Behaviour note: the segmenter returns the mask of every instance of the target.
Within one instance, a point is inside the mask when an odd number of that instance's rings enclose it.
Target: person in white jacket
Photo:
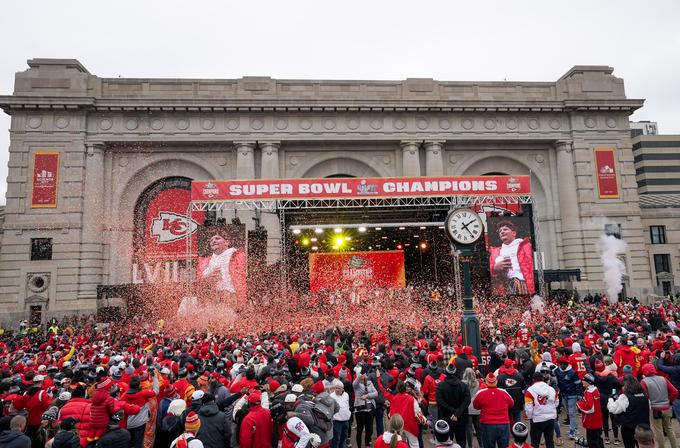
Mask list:
[[[349,395],[344,391],[344,387],[341,382],[340,385],[335,385],[330,392],[331,398],[338,403],[338,411],[333,416],[333,438],[331,441],[331,448],[344,448],[347,440],[349,429],[349,421],[351,417],[351,414],[349,402]]]
[[[542,435],[545,437],[546,448],[554,448],[554,442],[553,438],[554,428],[554,421],[557,417],[557,408],[559,404],[559,399],[557,393],[554,388],[545,383],[543,374],[539,373],[535,373],[533,378],[535,382],[525,391],[525,412],[527,417],[532,421],[530,433],[532,446],[539,447]]]

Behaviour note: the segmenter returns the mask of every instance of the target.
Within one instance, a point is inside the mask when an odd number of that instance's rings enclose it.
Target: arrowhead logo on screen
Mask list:
[[[183,215],[172,212],[160,212],[158,217],[154,218],[151,224],[150,233],[155,239],[157,243],[168,243],[176,241],[194,233],[198,227],[197,222]]]

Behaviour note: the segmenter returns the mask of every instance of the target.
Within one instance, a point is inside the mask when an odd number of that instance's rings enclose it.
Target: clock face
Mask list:
[[[484,231],[483,223],[479,215],[475,212],[469,209],[457,209],[448,214],[445,225],[447,233],[451,239],[460,244],[471,244],[477,241],[483,235]]]

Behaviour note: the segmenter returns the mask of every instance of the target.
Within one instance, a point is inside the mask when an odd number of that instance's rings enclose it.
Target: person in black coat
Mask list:
[[[457,443],[461,446],[466,446],[466,430],[468,415],[468,408],[471,402],[470,389],[457,377],[455,364],[449,364],[445,370],[446,378],[438,384],[436,390],[436,397],[438,412],[438,418],[449,422],[449,437],[453,440],[454,436]]]
[[[74,430],[79,420],[69,417],[61,421],[60,426],[60,430],[53,439],[52,448],[79,448],[80,444],[80,439]]]
[[[120,428],[120,423],[124,415],[123,411],[121,410],[112,415],[110,418],[108,431],[99,439],[96,445],[97,448],[129,448],[131,439],[130,433],[125,429]]]
[[[197,437],[203,444],[205,448],[224,448],[228,447],[231,439],[231,428],[229,422],[225,413],[219,410],[212,394],[206,393],[203,398],[203,404],[199,410],[198,415],[201,423],[199,432]]]

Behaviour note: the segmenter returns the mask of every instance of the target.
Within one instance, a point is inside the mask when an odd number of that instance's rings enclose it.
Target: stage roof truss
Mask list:
[[[453,208],[480,205],[532,204],[532,195],[453,195],[451,196],[410,197],[374,198],[351,198],[345,199],[341,198],[325,199],[321,198],[309,199],[288,199],[273,201],[251,200],[243,201],[191,202],[191,211],[254,210],[275,211],[326,208],[378,208],[401,207],[446,207]]]

